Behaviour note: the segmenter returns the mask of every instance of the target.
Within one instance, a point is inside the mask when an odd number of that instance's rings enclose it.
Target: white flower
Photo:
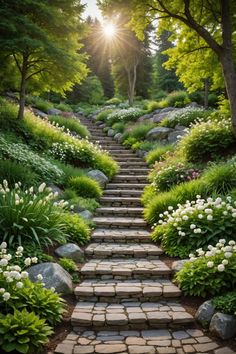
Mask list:
[[[24,263],[26,266],[30,266],[31,264],[31,258],[29,257],[25,259],[24,262]]]
[[[227,265],[228,264],[228,260],[224,259],[222,262],[223,265]]]
[[[232,255],[232,253],[230,252],[225,252],[224,254],[225,258],[230,258]]]
[[[9,292],[5,292],[2,296],[4,301],[8,301],[9,300],[11,296]]]
[[[225,269],[224,265],[222,264],[220,264],[220,266],[219,264],[217,268],[219,272],[223,272]]]
[[[200,213],[198,216],[199,219],[202,219],[203,217],[202,213],[201,215]]]
[[[28,277],[28,272],[24,271],[21,273],[21,277],[24,279]]]
[[[55,288],[53,287],[52,287],[49,289],[53,292],[55,292]]]
[[[6,249],[7,247],[7,243],[6,242],[2,242],[0,245],[0,249]]]
[[[0,293],[4,293],[5,291],[5,289],[4,288],[0,288]]]
[[[37,277],[38,280],[41,281],[43,280],[43,276],[40,274],[38,274]]]
[[[23,287],[23,283],[21,282],[17,282],[16,285],[17,288],[21,289]]]
[[[192,230],[196,228],[196,225],[195,224],[191,224],[190,226],[190,230],[191,228]]]
[[[187,221],[189,219],[187,215],[185,215],[181,218],[185,221]]]
[[[229,243],[230,246],[234,246],[235,245],[235,241],[234,240],[230,240]]]
[[[31,259],[32,263],[37,263],[38,262],[38,258],[36,257],[34,257]]]
[[[226,242],[226,240],[224,239],[220,239],[219,242],[221,244],[225,244]]]
[[[24,247],[20,246],[17,248],[17,252],[18,252],[22,253],[24,249],[22,248]]]
[[[8,260],[4,258],[5,259],[1,259],[0,262],[0,266],[7,266],[8,264]]]
[[[214,266],[214,262],[210,261],[207,263],[207,267],[210,268],[212,268]]]
[[[44,190],[46,186],[46,184],[44,181],[39,187],[38,189],[39,193],[42,193]]]

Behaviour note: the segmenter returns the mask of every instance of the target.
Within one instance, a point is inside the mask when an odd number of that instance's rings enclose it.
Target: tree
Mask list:
[[[91,104],[99,104],[103,102],[104,100],[104,93],[101,81],[99,80],[97,76],[93,75],[94,76],[89,76],[80,84],[75,85],[73,92],[70,97],[75,101],[81,101],[88,102]]]
[[[24,111],[26,88],[29,81],[35,80],[35,82],[40,81],[43,90],[53,90],[63,94],[64,90],[70,90],[75,82],[79,82],[86,76],[87,70],[84,62],[86,57],[78,52],[81,46],[79,42],[81,37],[82,29],[80,17],[83,7],[78,0],[21,0],[23,1],[14,0],[8,1],[0,0],[0,47],[6,59],[17,68],[20,77],[19,90],[20,97],[18,118],[23,119]]]
[[[133,7],[133,14],[132,25],[140,36],[146,27],[153,19],[158,20],[159,26],[166,28],[168,24],[171,28],[175,28],[177,38],[178,36],[178,30],[185,26],[196,33],[199,40],[198,46],[191,50],[197,52],[205,47],[213,51],[221,65],[225,84],[230,104],[232,119],[232,125],[235,136],[236,134],[236,66],[235,62],[236,54],[236,43],[234,34],[236,30],[236,19],[234,15],[236,12],[236,4],[235,0],[199,0],[195,1],[191,0],[150,0],[143,2],[136,0],[129,0]],[[200,44],[203,39],[204,45]]]

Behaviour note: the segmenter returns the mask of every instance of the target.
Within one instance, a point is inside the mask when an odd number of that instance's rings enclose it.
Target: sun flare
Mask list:
[[[107,38],[111,39],[115,36],[117,31],[116,26],[112,23],[107,23],[105,24],[104,24],[103,28],[103,32],[104,34]]]

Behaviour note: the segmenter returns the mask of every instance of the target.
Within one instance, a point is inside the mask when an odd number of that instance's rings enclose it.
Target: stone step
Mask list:
[[[102,149],[111,150],[116,150],[121,148],[121,145],[113,143],[111,144],[100,144],[102,143],[98,144],[104,148]]]
[[[109,142],[114,143],[114,139],[110,137],[102,136],[97,137],[93,135],[93,136],[91,139],[90,137],[90,141],[98,141],[103,143],[104,142],[111,143]]]
[[[131,258],[149,258],[151,257],[156,259],[159,255],[163,254],[162,249],[152,243],[148,244],[143,244],[133,243],[129,244],[109,243],[91,243],[85,250],[86,256],[96,258],[111,258],[109,257],[118,258],[128,257]]]
[[[138,190],[130,189],[132,190],[124,189],[126,190],[122,189],[108,189],[104,190],[104,196],[126,196],[124,197],[131,196],[140,197],[142,195],[143,191],[144,190]]]
[[[144,160],[138,157],[136,157],[134,156],[136,155],[132,155],[135,157],[131,157],[121,155],[123,156],[121,157],[122,156],[118,157],[114,157],[114,158],[118,163],[121,162],[139,162]],[[127,157],[127,159],[125,158]]]
[[[96,278],[100,277],[102,280],[115,279],[121,280],[126,279],[146,279],[147,277],[153,279],[159,278],[165,276],[169,276],[171,273],[171,269],[163,262],[158,259],[157,260],[135,259],[130,258],[126,260],[124,259],[108,259],[110,260],[94,259],[90,260],[82,266],[80,271],[82,276],[87,278]]]
[[[137,208],[119,207],[103,207],[96,209],[96,215],[103,216],[136,216],[141,217],[143,214],[143,208]]]
[[[132,183],[134,184],[128,183],[110,183],[106,185],[106,190],[115,189],[125,189],[130,190],[134,189],[135,190],[139,189],[143,189],[149,184],[141,183]]]
[[[107,242],[105,243],[112,242],[110,243],[117,242],[128,243],[132,242],[139,243],[146,243],[150,242],[150,232],[144,229],[135,230],[129,229],[107,229],[103,228],[105,229],[97,229],[92,232],[91,239],[95,242]]]
[[[117,174],[112,180],[113,183],[119,182],[120,183],[132,183],[147,182],[147,175],[126,175],[128,174],[124,175]]]
[[[120,304],[112,304],[105,302],[104,303],[98,302],[78,302],[72,314],[72,326],[77,327],[93,327],[94,330],[99,329],[106,329],[113,330],[121,329],[125,330],[132,329],[144,329],[169,327],[184,326],[194,322],[193,316],[186,311],[180,303],[166,300],[162,300],[161,302],[131,302],[125,301]]]
[[[118,280],[102,280],[93,279],[89,280],[84,280],[80,285],[75,288],[75,295],[79,301],[96,301],[114,303],[119,303],[125,299],[131,301],[144,301],[146,302],[151,301],[155,301],[161,298],[176,298],[181,296],[181,290],[176,286],[168,279],[150,280],[128,280],[124,281]]]
[[[186,353],[199,354],[235,354],[235,350],[233,350],[228,347],[228,343],[224,342],[220,344],[216,342],[211,338],[205,335],[201,330],[192,328],[185,327],[180,331],[173,329],[152,329],[116,331],[107,329],[106,331],[102,330],[94,331],[90,329],[89,332],[87,329],[78,333],[70,332],[60,344],[56,348],[55,353],[60,354],[76,354],[95,353],[102,354],[109,353],[140,354],[142,353],[151,354],[157,353],[162,354],[182,354]]]
[[[143,227],[147,226],[147,222],[142,218],[128,217],[95,217],[91,220],[96,224],[96,226],[101,227],[120,228],[124,228],[122,227],[129,228],[136,228]]]
[[[134,197],[101,197],[100,199],[100,203],[107,206],[114,207],[139,207],[141,206],[141,202],[140,198]]]
[[[135,157],[135,154],[130,150],[128,150],[122,147],[122,148],[117,150],[113,150],[113,155],[115,156],[117,156],[115,155],[120,156],[121,153],[123,155],[125,153],[127,153],[127,154]]]
[[[120,168],[119,170],[119,174],[122,175],[138,175],[136,174],[148,175],[149,171],[149,169],[147,168]]]
[[[140,166],[148,168],[146,167],[148,166],[146,162],[145,162],[140,159],[141,160],[136,162],[130,161],[131,162],[124,161],[120,161],[119,164],[121,168],[128,166],[130,166],[132,169],[135,165],[135,167]]]

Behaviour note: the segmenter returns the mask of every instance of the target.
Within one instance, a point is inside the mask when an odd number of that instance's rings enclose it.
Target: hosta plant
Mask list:
[[[210,294],[215,295],[220,295],[224,291],[231,290],[235,287],[236,281],[236,245],[234,240],[231,240],[227,243],[225,239],[221,239],[214,245],[216,246],[209,245],[206,252],[201,248],[196,251],[196,254],[190,254],[190,261],[185,263],[182,269],[176,274],[176,280],[179,285],[185,294],[204,297]]]
[[[172,256],[186,257],[189,253],[200,247],[206,249],[209,243],[214,244],[218,242],[218,240],[224,236],[226,240],[236,239],[236,202],[229,197],[224,200],[220,198],[212,199],[214,198],[203,199],[199,196],[196,200],[188,201],[184,205],[179,204],[177,210],[170,206],[167,211],[159,215],[160,219],[158,225],[156,226],[152,236],[153,240],[160,241],[162,246],[167,253]]]

